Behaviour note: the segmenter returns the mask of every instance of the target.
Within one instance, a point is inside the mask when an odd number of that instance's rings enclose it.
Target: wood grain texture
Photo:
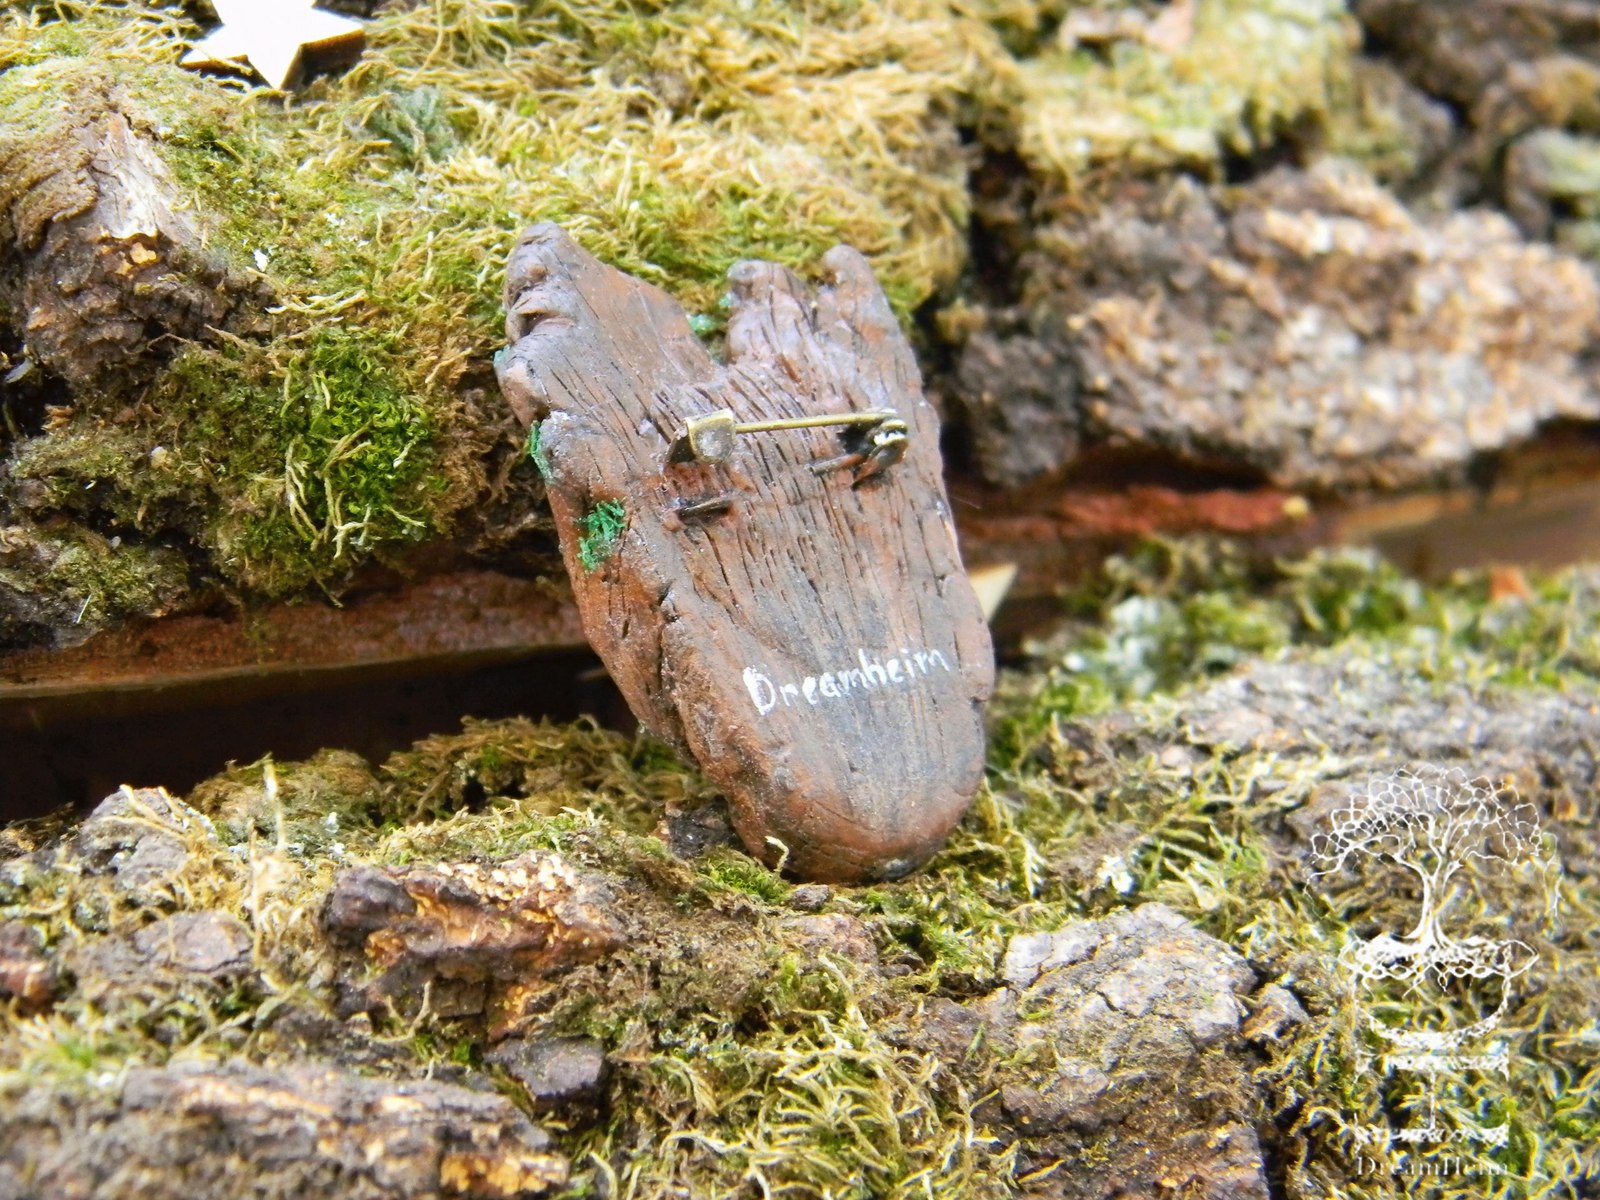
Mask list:
[[[81,395],[126,391],[188,341],[212,341],[220,329],[237,335],[263,332],[272,293],[264,278],[232,269],[209,245],[205,223],[163,159],[159,144],[165,134],[108,66],[86,65],[70,78],[62,107],[37,124],[0,130],[0,313],[9,310],[18,320],[29,359],[53,371]]]
[[[732,269],[727,365],[712,360],[669,295],[595,261],[555,225],[528,230],[512,253],[507,282],[509,350],[500,363],[502,388],[519,417],[532,424],[585,630],[643,725],[692,756],[731,797],[739,834],[750,852],[807,877],[832,880],[895,877],[925,860],[964,813],[980,782],[984,755],[983,706],[993,687],[990,637],[961,562],[941,476],[937,416],[924,397],[914,358],[863,256],[840,246],[822,260],[829,282],[814,296],[785,268],[753,261]],[[897,410],[911,428],[906,460],[856,487],[848,469],[815,474],[811,465],[841,453],[839,432],[820,429],[743,436],[726,465],[669,464],[668,448],[688,417],[729,407],[741,421],[885,408]],[[621,504],[626,527],[598,563],[590,515],[606,503]],[[720,515],[685,520],[677,509],[728,494],[734,502]]]

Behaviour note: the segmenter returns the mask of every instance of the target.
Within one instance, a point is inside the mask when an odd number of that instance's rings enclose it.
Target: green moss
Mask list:
[[[1431,590],[1368,552],[1348,550],[1317,553],[1303,560],[1276,563],[1245,560],[1223,543],[1153,542],[1135,553],[1109,561],[1103,574],[1067,597],[1075,620],[1047,647],[1050,667],[1027,680],[1027,701],[1015,707],[1021,721],[1103,711],[1111,705],[1150,697],[1229,670],[1249,658],[1281,654],[1296,646],[1325,646],[1365,641],[1397,664],[1437,679],[1469,678],[1515,685],[1600,680],[1600,642],[1574,616],[1584,584],[1546,584],[1535,604],[1488,606],[1484,580],[1472,576]],[[1037,732],[1003,723],[992,745],[1004,755]]]
[[[1328,154],[1354,160],[1383,184],[1394,186],[1413,178],[1424,165],[1424,153],[1429,150],[1429,128],[1419,120],[1416,106],[1426,102],[1418,96],[1413,104],[1406,103],[1408,85],[1401,74],[1386,63],[1364,58],[1355,58],[1349,76],[1332,84],[1323,147]]]
[[[1006,938],[1021,928],[1005,901],[1006,886],[985,880],[976,887],[961,886],[912,891],[873,889],[862,897],[865,912],[882,917],[885,929],[904,951],[922,963],[922,971],[910,978],[917,986],[939,988],[947,982],[984,976],[998,959]]]
[[[619,1152],[639,1195],[716,1195],[752,1185],[780,1193],[861,1198],[895,1194],[925,1185],[933,1195],[975,1197],[1005,1194],[1004,1178],[984,1151],[971,1143],[972,1124],[962,1105],[941,1093],[930,1065],[891,1042],[862,1006],[864,978],[843,957],[829,956],[825,965],[810,956],[783,951],[772,956],[756,989],[741,995],[725,979],[721,993],[738,995],[743,1021],[704,1023],[689,1014],[680,1028],[660,1030],[660,1048],[622,1081],[626,1111],[576,1139],[579,1153],[607,1163]],[[639,1116],[647,1112],[675,1134],[662,1137],[648,1156],[625,1152]]]
[[[206,480],[220,504],[201,534],[233,577],[271,595],[330,580],[360,557],[434,533],[440,496],[450,485],[441,475],[435,417],[410,381],[411,365],[393,336],[379,331],[328,324],[310,330],[288,354],[280,343],[269,349],[230,343],[219,351],[191,351],[179,356],[158,393],[165,424],[163,432],[181,471]]]
[[[180,556],[167,548],[115,544],[85,535],[66,542],[46,578],[46,585],[58,596],[79,600],[79,618],[95,627],[117,618],[160,611],[186,591],[186,566]]]
[[[602,501],[594,506],[580,518],[579,558],[584,570],[592,572],[610,558],[627,526],[627,518],[624,506],[619,501]]]
[[[607,796],[606,820],[635,834],[648,834],[663,808],[694,805],[710,794],[704,779],[686,771],[665,748],[647,738],[627,739],[586,722],[564,727],[533,721],[467,722],[462,733],[432,737],[392,756],[380,769],[383,782],[382,823],[397,826],[456,813],[476,796],[487,805],[505,802],[472,824],[494,823],[498,835],[469,853],[499,858],[513,857],[521,840],[558,827],[574,830],[572,814],[591,810],[597,793]]]
[[[1224,156],[1253,154],[1302,121],[1324,121],[1333,104],[1330,91],[1348,77],[1351,39],[1345,5],[1338,0],[1215,0],[1194,5],[1192,33],[1159,47],[1140,41],[1118,40],[1103,51],[1056,46],[1020,63],[1013,83],[1018,148],[1033,167],[1074,189],[1092,172],[1141,173],[1185,167],[1219,175]]]
[[[367,116],[367,127],[376,136],[385,141],[402,166],[414,169],[427,163],[442,160],[459,144],[459,137],[449,118],[443,93],[435,86],[392,90]]]
[[[65,23],[52,23],[39,30],[33,44],[20,52],[14,51],[0,62],[0,67],[33,65],[54,58],[75,58],[88,56],[91,52],[92,41],[73,25]]]
[[[171,610],[188,592],[188,567],[182,555],[169,547],[102,535],[66,525],[58,529],[10,529],[6,555],[0,558],[0,587],[32,599],[29,608],[40,621],[64,629],[94,630],[124,618]]]
[[[329,875],[287,868],[278,872],[276,889],[270,898],[252,897],[248,865],[211,836],[210,822],[178,800],[148,798],[125,788],[131,827],[171,848],[167,868],[138,890],[122,887],[69,843],[58,847],[50,870],[16,874],[17,859],[4,868],[20,886],[8,889],[0,920],[19,920],[43,933],[45,945],[70,955],[98,937],[125,938],[177,909],[214,910],[247,924],[256,919],[277,925],[274,947],[282,950],[281,967],[290,981],[306,968],[307,926],[295,907],[305,903],[304,884],[325,884]],[[76,986],[44,1013],[24,1019],[13,1007],[0,1014],[0,1093],[10,1093],[24,1081],[46,1077],[69,1084],[132,1064],[162,1063],[179,1045],[198,1053],[225,1054],[240,1049],[253,1018],[274,989],[263,982],[227,984],[192,978],[182,996],[164,995],[154,973],[128,979],[84,959]],[[298,983],[287,983],[279,994],[300,990]]]
[[[188,800],[214,820],[222,840],[230,846],[247,846],[254,840],[262,844],[292,846],[298,853],[311,858],[331,854],[334,846],[361,848],[373,846],[385,814],[381,784],[366,761],[351,751],[323,750],[304,762],[278,763],[269,757],[249,765],[233,767],[200,785]]]
[[[704,873],[714,888],[747,895],[771,904],[780,904],[787,898],[790,888],[780,877],[763,865],[743,854],[712,855],[704,865]]]
[[[154,535],[165,531],[178,512],[192,500],[193,488],[177,469],[170,453],[147,432],[136,432],[83,417],[53,431],[51,437],[27,439],[18,445],[9,463],[11,478],[37,486],[41,497],[36,506],[66,512],[116,533]]]
[[[528,457],[538,471],[542,479],[548,480],[550,472],[550,467],[548,459],[543,450],[542,443],[542,424],[536,421],[529,429],[526,452]]]
[[[6,112],[8,125],[1,143],[9,151],[20,142],[19,134],[44,124],[55,116],[70,94],[69,85],[78,67],[69,60],[77,56],[61,53],[42,53],[36,57],[17,54],[12,58],[11,68],[0,74],[0,111]],[[8,191],[5,197],[8,204],[12,202]],[[55,41],[69,40],[58,37]]]

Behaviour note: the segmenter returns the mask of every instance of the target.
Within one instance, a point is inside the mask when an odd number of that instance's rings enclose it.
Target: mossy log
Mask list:
[[[222,331],[240,333],[262,329],[272,290],[263,278],[233,270],[206,246],[205,213],[197,213],[156,146],[161,136],[111,69],[69,74],[56,90],[47,76],[36,82],[44,97],[30,122],[9,113],[0,138],[0,309],[19,314],[26,359],[60,376],[76,393],[124,395],[185,343],[212,340]]]
[[[683,0],[644,22],[625,0],[589,0],[578,11],[472,2],[452,16],[430,6],[385,5],[368,26],[371,50],[350,73],[318,81],[294,101],[228,90],[172,66],[195,30],[180,6],[158,6],[134,21],[121,6],[77,1],[0,15],[0,96],[5,167],[0,376],[39,363],[0,403],[0,649],[33,653],[73,647],[124,622],[336,596],[484,567],[522,578],[559,573],[547,503],[488,365],[498,338],[498,266],[524,223],[557,219],[597,258],[666,288],[713,348],[727,325],[720,299],[731,263],[759,257],[802,268],[841,240],[864,251],[904,325],[917,330],[931,395],[943,398],[953,467],[1008,486],[965,491],[984,511],[956,507],[970,560],[1037,562],[1020,584],[1042,598],[1060,575],[1101,558],[1127,530],[1246,529],[1271,539],[1307,532],[1263,483],[1316,488],[1319,514],[1363,485],[1417,487],[1476,471],[1543,420],[1595,411],[1587,364],[1592,295],[1576,258],[1513,239],[1493,218],[1451,218],[1473,255],[1440,253],[1441,227],[1370,184],[1332,186],[1296,172],[1264,187],[1266,167],[1331,151],[1361,159],[1396,193],[1464,198],[1425,179],[1463,134],[1450,110],[1448,4],[1361,4],[1375,33],[1422,12],[1413,62],[1376,62],[1353,54],[1349,9],[1333,0],[1231,0],[1094,17],[1091,5],[879,1],[812,9],[771,1]],[[1250,221],[1291,222],[1308,205],[1376,252],[1329,256],[1354,296],[1318,276],[1317,255],[1241,237]],[[1548,136],[1509,155],[1543,204],[1585,187],[1582,154]],[[1435,257],[1424,281],[1471,298],[1407,317],[1373,305],[1410,257]],[[1235,384],[1255,378],[1304,399],[1294,421],[1264,420]],[[1027,500],[1009,485],[1063,470],[1076,490]],[[1491,30],[1560,4],[1481,5]],[[1189,218],[1224,225],[1207,263],[1187,239]],[[1502,288],[1539,316],[1521,327],[1485,299]],[[1536,119],[1586,137],[1588,116],[1556,106]],[[1385,382],[1390,362],[1432,383],[1407,392]],[[267,294],[277,298],[267,337],[248,336]],[[1377,413],[1359,397],[1372,380],[1398,413]],[[1548,35],[1517,54],[1556,69]],[[1163,372],[1175,354],[1182,402],[1168,405]]]

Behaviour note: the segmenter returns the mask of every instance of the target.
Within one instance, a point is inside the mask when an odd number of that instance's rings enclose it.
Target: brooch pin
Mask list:
[[[987,624],[962,566],[942,481],[937,416],[923,395],[913,354],[863,256],[840,246],[822,259],[829,282],[815,294],[774,263],[744,262],[732,269],[727,364],[712,360],[671,296],[595,260],[555,225],[529,229],[512,252],[506,283],[509,349],[498,361],[502,389],[519,418],[530,426],[586,632],[643,726],[695,759],[731,799],[736,829],[750,852],[805,877],[836,881],[893,878],[914,868],[938,847],[972,801],[984,764],[983,708],[994,682]]]
[[[678,462],[724,463],[732,456],[735,434],[830,427],[841,427],[849,431],[857,445],[842,455],[813,464],[811,469],[818,474],[849,464],[862,470],[856,482],[863,481],[903,458],[909,430],[906,424],[891,410],[738,422],[733,411],[725,409],[688,420],[682,434],[673,444],[669,459]]]

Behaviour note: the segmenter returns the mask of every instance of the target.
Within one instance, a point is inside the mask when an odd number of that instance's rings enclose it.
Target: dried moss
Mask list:
[[[1347,81],[1352,34],[1344,4],[1336,0],[1214,0],[1192,6],[1192,30],[1158,44],[1127,37],[1098,46],[1059,43],[1021,61],[1012,80],[1018,149],[1034,169],[1071,191],[1093,173],[1140,174],[1179,168],[1219,175],[1225,158],[1249,158],[1301,124],[1315,127],[1332,109],[1331,90]]]
[[[573,864],[624,881],[629,944],[529,998],[530,1034],[598,1036],[615,1063],[604,1119],[560,1134],[584,1190],[653,1197],[766,1187],[799,1195],[1010,1195],[1011,1158],[976,1119],[953,1064],[906,1040],[905,1015],[933,998],[965,998],[993,988],[1008,937],[1156,899],[1176,907],[1301,999],[1312,1019],[1267,1049],[1256,1076],[1283,1195],[1406,1195],[1404,1178],[1356,1171],[1356,1126],[1405,1119],[1423,1100],[1404,1077],[1387,1078],[1358,1061],[1359,1032],[1331,964],[1352,927],[1403,923],[1409,897],[1356,880],[1333,892],[1314,891],[1284,841],[1284,819],[1343,781],[1347,763],[1328,751],[1186,741],[1182,731],[1205,686],[1261,663],[1374,662],[1420,694],[1593,696],[1600,681],[1600,585],[1591,572],[1534,582],[1532,599],[1491,601],[1481,576],[1428,588],[1356,553],[1281,564],[1249,562],[1207,545],[1151,546],[1072,599],[1075,622],[1008,683],[996,709],[991,771],[972,814],[928,869],[897,883],[834,891],[827,919],[856,921],[894,972],[799,936],[786,882],[732,849],[679,861],[654,834],[662,813],[707,803],[711,790],[659,745],[582,726],[470,721],[461,733],[430,738],[375,769],[348,752],[238,768],[200,787],[190,801],[216,823],[214,843],[197,815],[178,822],[196,857],[160,891],[135,903],[66,863],[7,866],[0,892],[0,916],[28,919],[57,947],[180,909],[217,907],[256,931],[258,972],[243,990],[208,998],[121,993],[94,1008],[69,993],[48,1016],[0,1015],[0,1084],[93,1078],[126,1062],[164,1061],[171,1052],[260,1055],[278,1044],[271,1012],[326,1002],[331,959],[311,919],[337,868],[354,863],[502,862],[530,849],[556,849]],[[1471,1160],[1507,1173],[1441,1179],[1440,1196],[1525,1197],[1592,1171],[1600,1085],[1579,1018],[1594,1006],[1595,953],[1582,934],[1600,918],[1600,891],[1576,868],[1562,884],[1566,929],[1542,941],[1540,971],[1503,1026],[1517,1045],[1508,1079],[1444,1080],[1443,1120],[1511,1124],[1510,1143]],[[375,1025],[392,1070],[459,1069],[481,1057],[486,1031],[472,1020],[394,1018]],[[1535,799],[1581,854],[1589,836],[1553,783]],[[1028,1079],[1029,1063],[986,1060],[1006,1078]],[[1422,1002],[1393,995],[1394,1012]],[[1148,748],[1183,746],[1177,759]]]
[[[548,8],[489,0],[398,8],[369,24],[371,51],[356,71],[318,85],[287,110],[257,91],[231,94],[172,66],[192,26],[180,8],[70,2],[0,15],[0,102],[9,128],[32,129],[54,107],[40,81],[97,71],[96,63],[116,58],[119,78],[194,205],[216,254],[270,281],[280,300],[270,341],[191,348],[179,356],[129,430],[172,451],[198,483],[184,527],[225,579],[268,596],[339,585],[354,564],[449,531],[459,510],[485,488],[484,440],[461,413],[461,388],[489,384],[488,359],[500,336],[499,273],[513,237],[531,221],[557,219],[603,258],[672,289],[698,315],[716,314],[728,267],[755,255],[805,267],[842,240],[871,253],[903,313],[956,276],[964,253],[964,169],[950,117],[967,67],[950,15],[912,3],[756,7],[715,1],[640,7],[617,0]],[[140,507],[137,475],[125,507]]]

